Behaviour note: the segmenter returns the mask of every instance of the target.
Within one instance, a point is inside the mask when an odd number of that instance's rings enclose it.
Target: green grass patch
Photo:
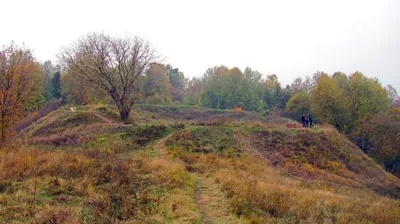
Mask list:
[[[211,127],[197,126],[195,127],[190,127],[179,131],[170,138],[166,143],[167,148],[168,148],[171,155],[179,155],[183,153],[214,153],[227,155],[231,156],[240,154],[242,150],[238,147],[238,143],[233,136],[234,132],[231,128],[227,127]]]

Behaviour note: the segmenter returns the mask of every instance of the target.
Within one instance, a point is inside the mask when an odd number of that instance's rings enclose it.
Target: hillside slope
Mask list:
[[[135,125],[125,125],[117,122],[115,111],[105,106],[93,106],[79,107],[71,111],[68,106],[52,112],[20,131],[18,139],[11,146],[0,149],[0,219],[7,222],[106,223],[114,222],[143,223],[365,223],[398,223],[400,216],[400,180],[384,170],[341,134],[330,128],[303,129],[300,125],[283,118],[265,119],[253,113],[229,111],[209,110],[202,108],[150,106],[143,105],[135,107],[132,116]]]
[[[241,127],[212,127],[189,127],[176,133],[168,142],[172,154],[201,153],[214,153],[225,156],[234,156],[251,155],[264,161],[268,165],[278,168],[289,175],[303,181],[308,184],[317,183],[332,186],[347,186],[355,188],[372,190],[380,194],[396,198],[400,198],[400,180],[387,172],[342,135],[332,129],[313,130],[295,129],[268,129]]]

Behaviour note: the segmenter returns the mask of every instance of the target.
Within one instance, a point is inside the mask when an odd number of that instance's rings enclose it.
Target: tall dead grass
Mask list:
[[[400,219],[400,201],[382,197],[371,196],[366,192],[362,198],[351,197],[337,194],[327,191],[311,189],[297,188],[292,187],[259,179],[251,175],[247,172],[229,171],[224,170],[217,173],[216,180],[221,186],[231,200],[231,206],[234,212],[238,215],[243,215],[251,219],[260,218],[264,221],[272,221],[276,222],[286,220],[292,223],[382,223],[397,223]]]
[[[49,151],[32,148],[9,147],[0,149],[0,220],[7,222],[71,223],[77,223],[88,222],[93,223],[136,222],[148,222],[171,219],[199,221],[200,217],[193,207],[194,181],[181,163],[152,158],[145,153],[131,153],[122,155],[111,152],[104,152],[94,149],[88,149],[84,151]]]

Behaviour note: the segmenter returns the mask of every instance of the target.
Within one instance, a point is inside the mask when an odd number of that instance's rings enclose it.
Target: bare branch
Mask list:
[[[94,84],[107,92],[113,100],[120,111],[121,119],[126,123],[127,117],[131,108],[141,94],[138,89],[134,87],[138,79],[150,65],[151,63],[156,62],[157,58],[155,51],[150,45],[139,37],[129,38],[118,38],[112,37],[102,34],[93,33],[79,40],[69,48],[65,49],[59,56],[60,60],[64,66],[70,70],[75,74]]]

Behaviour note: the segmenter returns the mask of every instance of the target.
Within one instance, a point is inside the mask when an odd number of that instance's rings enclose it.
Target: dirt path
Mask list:
[[[198,183],[196,187],[195,196],[194,200],[200,212],[203,219],[203,223],[208,224],[220,224],[231,223],[236,224],[249,223],[244,220],[236,217],[231,213],[229,206],[229,201],[225,197],[225,195],[221,192],[220,187],[216,182],[215,184],[214,178],[206,176],[205,174],[195,173],[189,173],[196,178]],[[167,151],[165,143],[168,139],[173,133],[159,140],[154,146],[154,150],[156,150],[159,158],[163,158],[167,159]]]
[[[166,159],[167,157],[167,150],[165,144],[169,137],[172,136],[173,133],[170,134],[163,138],[158,141],[154,146],[154,150],[155,150],[159,153],[157,153],[160,158],[162,158]]]
[[[198,182],[195,195],[196,203],[203,217],[204,224],[211,224],[240,223],[249,223],[244,220],[236,217],[231,213],[229,206],[229,201],[225,197],[225,195],[221,192],[220,187],[214,180],[212,177],[208,177],[203,174],[194,173],[196,174],[192,174],[197,178]]]
[[[102,120],[106,123],[113,123],[113,121],[107,118],[96,112],[93,112],[93,114]]]
[[[102,122],[109,123],[113,123],[113,121],[96,112],[92,112],[94,115],[102,120],[104,121]],[[69,107],[71,113],[72,112],[76,112],[76,111],[75,107]]]
[[[202,217],[205,224],[210,224],[211,222],[210,218],[206,210],[206,199],[204,193],[204,192],[207,188],[208,191],[209,189],[207,185],[204,185],[204,181],[202,179],[198,178],[198,184],[196,187],[195,197],[196,203],[200,211]]]

